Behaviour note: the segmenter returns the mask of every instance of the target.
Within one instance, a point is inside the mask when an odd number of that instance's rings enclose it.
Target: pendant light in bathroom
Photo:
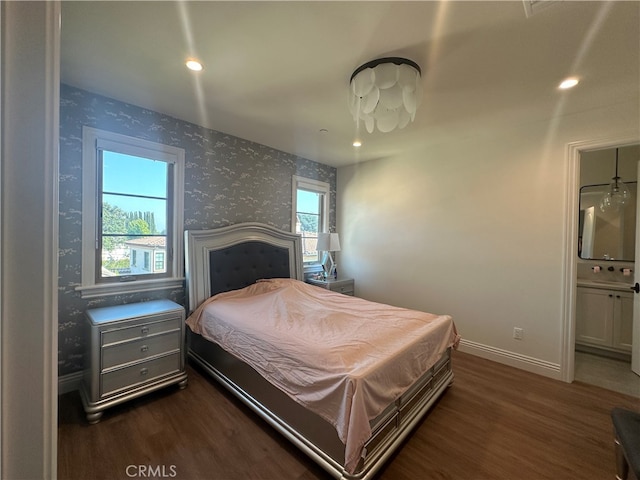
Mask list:
[[[608,190],[602,198],[599,207],[602,212],[618,211],[623,208],[627,204],[629,203],[631,197],[631,193],[629,189],[618,174],[618,147],[615,150],[615,176],[613,177]]]

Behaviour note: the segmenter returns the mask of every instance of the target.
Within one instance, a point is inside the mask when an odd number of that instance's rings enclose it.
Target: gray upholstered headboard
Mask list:
[[[258,223],[243,223],[212,230],[189,230],[185,232],[185,265],[187,292],[189,304],[188,310],[192,311],[205,300],[216,293],[242,288],[249,285],[262,278],[290,278],[303,279],[301,239],[299,235],[283,231],[270,226]]]
[[[209,257],[210,295],[226,291],[243,288],[254,283],[258,278],[290,278],[289,252],[287,248],[276,246],[260,241],[248,241],[217,250],[210,250]]]

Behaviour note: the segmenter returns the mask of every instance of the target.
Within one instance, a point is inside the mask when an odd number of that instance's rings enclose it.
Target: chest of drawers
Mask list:
[[[106,408],[170,385],[178,383],[183,389],[187,382],[184,354],[184,308],[168,299],[87,310],[88,348],[81,395],[88,422],[97,423]]]

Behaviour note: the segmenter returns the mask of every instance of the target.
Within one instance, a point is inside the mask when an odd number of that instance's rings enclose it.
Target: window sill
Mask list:
[[[109,283],[93,285],[84,285],[78,286],[75,290],[80,292],[83,299],[115,295],[154,291],[158,290],[184,288],[184,277],[178,278],[168,278],[149,280],[140,280],[129,282],[125,282]]]

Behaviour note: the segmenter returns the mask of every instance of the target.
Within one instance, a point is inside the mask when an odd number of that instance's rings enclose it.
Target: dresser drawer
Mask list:
[[[354,288],[354,280],[350,278],[346,278],[332,279],[334,278],[324,279],[308,278],[306,282],[316,286],[322,288],[338,293],[346,295],[354,296],[355,293]]]
[[[175,353],[151,360],[126,367],[112,370],[101,375],[101,396],[103,397],[115,394],[122,390],[127,390],[140,384],[150,381],[159,377],[180,371],[181,365],[180,351]]]
[[[347,285],[337,285],[332,287],[332,291],[333,291],[347,295],[351,295],[352,296],[354,295],[354,291],[353,284],[349,284]]]
[[[101,367],[103,370],[112,367],[155,356],[164,353],[180,349],[181,335],[180,329],[166,333],[163,333],[121,343],[108,345],[102,348],[102,356]]]
[[[181,330],[182,318],[173,314],[164,319],[161,319],[157,321],[139,324],[134,326],[105,330],[101,331],[101,345],[107,345],[133,339],[142,338],[153,335],[173,330]]]

